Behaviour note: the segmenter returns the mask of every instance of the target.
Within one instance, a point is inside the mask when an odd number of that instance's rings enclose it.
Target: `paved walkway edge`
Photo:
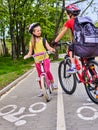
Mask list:
[[[0,91],[0,96],[5,93],[18,83],[20,81],[26,77],[26,75],[27,77],[29,73],[30,74],[33,70],[34,69],[30,69],[30,70],[15,80],[11,83],[1,90]]]

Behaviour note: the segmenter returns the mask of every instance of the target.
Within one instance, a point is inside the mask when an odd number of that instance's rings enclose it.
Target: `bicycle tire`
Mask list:
[[[96,82],[97,82],[97,85],[98,85],[98,62],[96,62],[95,60],[91,60],[91,61],[90,60],[86,68],[86,71],[84,72],[84,79],[85,79],[86,83],[85,83],[85,89],[86,89],[86,91],[90,99],[91,99],[94,103],[98,104],[98,98],[96,98]],[[96,73],[97,78],[95,83],[95,79],[92,78],[92,74],[90,73],[89,68],[91,65],[94,65],[94,70]],[[89,73],[89,77],[87,77],[86,72],[88,72]],[[92,82],[89,81],[90,79],[92,79]],[[98,86],[97,87],[98,87]]]
[[[43,92],[45,100],[48,102],[51,100],[50,90],[49,89],[46,82],[46,78],[43,74],[43,76],[41,76],[41,85]]]
[[[68,74],[67,75],[66,70],[68,70],[70,66],[70,59],[68,58],[60,62],[58,69],[58,73],[59,79],[60,84],[65,93],[69,94],[69,95],[73,94],[76,89],[76,74]],[[65,73],[65,77],[64,75]]]

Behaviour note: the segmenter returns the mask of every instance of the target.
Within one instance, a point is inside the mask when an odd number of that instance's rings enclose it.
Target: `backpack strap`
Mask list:
[[[47,52],[46,43],[46,38],[43,38],[43,43],[44,47],[46,50]]]

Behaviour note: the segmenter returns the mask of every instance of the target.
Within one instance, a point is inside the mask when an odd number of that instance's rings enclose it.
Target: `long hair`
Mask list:
[[[36,46],[36,40],[34,36],[32,34],[31,40],[30,40],[32,47],[32,49],[33,51]]]

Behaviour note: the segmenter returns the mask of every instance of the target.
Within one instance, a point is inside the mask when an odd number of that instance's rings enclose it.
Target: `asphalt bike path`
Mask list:
[[[37,75],[35,68],[30,74],[23,79],[0,98],[0,130],[51,130],[98,130],[98,105],[94,104],[88,97],[85,90],[83,85],[82,84],[78,84],[75,93],[72,95],[68,95],[63,92],[60,86],[58,79],[58,67],[59,63],[51,63],[51,69],[53,74],[55,78],[55,81],[58,86],[58,91],[54,91],[52,94],[52,99],[50,102],[46,103],[44,99],[41,97],[42,98],[37,97],[37,96],[39,92],[39,86],[35,79],[36,79]]]
[[[64,98],[63,96],[64,102],[64,109],[66,124],[66,129],[69,130],[98,130],[98,105],[95,104],[91,101],[86,93],[85,89],[83,85],[84,84],[79,84],[78,83],[77,88],[74,94],[72,95],[63,94]]]
[[[77,85],[76,91],[72,95],[68,95],[63,92],[63,96],[64,110],[64,115],[66,127],[66,130],[98,130],[98,105],[94,104],[89,98],[84,87],[82,83],[78,84]],[[98,57],[96,57],[97,62],[98,61]],[[61,55],[61,57],[64,57],[64,55]]]
[[[1,96],[0,101],[0,130],[41,130],[45,129],[50,130],[65,130],[65,127],[64,111],[62,99],[63,98],[61,89],[53,91],[52,96],[51,94],[52,98],[51,101],[47,103],[46,102],[44,99],[44,98],[36,96],[39,94],[39,85],[37,81],[35,80],[37,76],[37,74],[35,68],[34,68],[32,72],[26,77],[23,79],[17,84],[7,92]],[[53,75],[54,75],[56,84],[58,85],[58,76],[57,71],[58,67],[58,63],[53,63],[51,64],[51,68]],[[63,119],[61,116],[60,115],[63,115]],[[62,113],[62,114],[60,112],[61,109]],[[60,120],[58,120],[58,116]],[[58,96],[59,95],[61,96]]]

